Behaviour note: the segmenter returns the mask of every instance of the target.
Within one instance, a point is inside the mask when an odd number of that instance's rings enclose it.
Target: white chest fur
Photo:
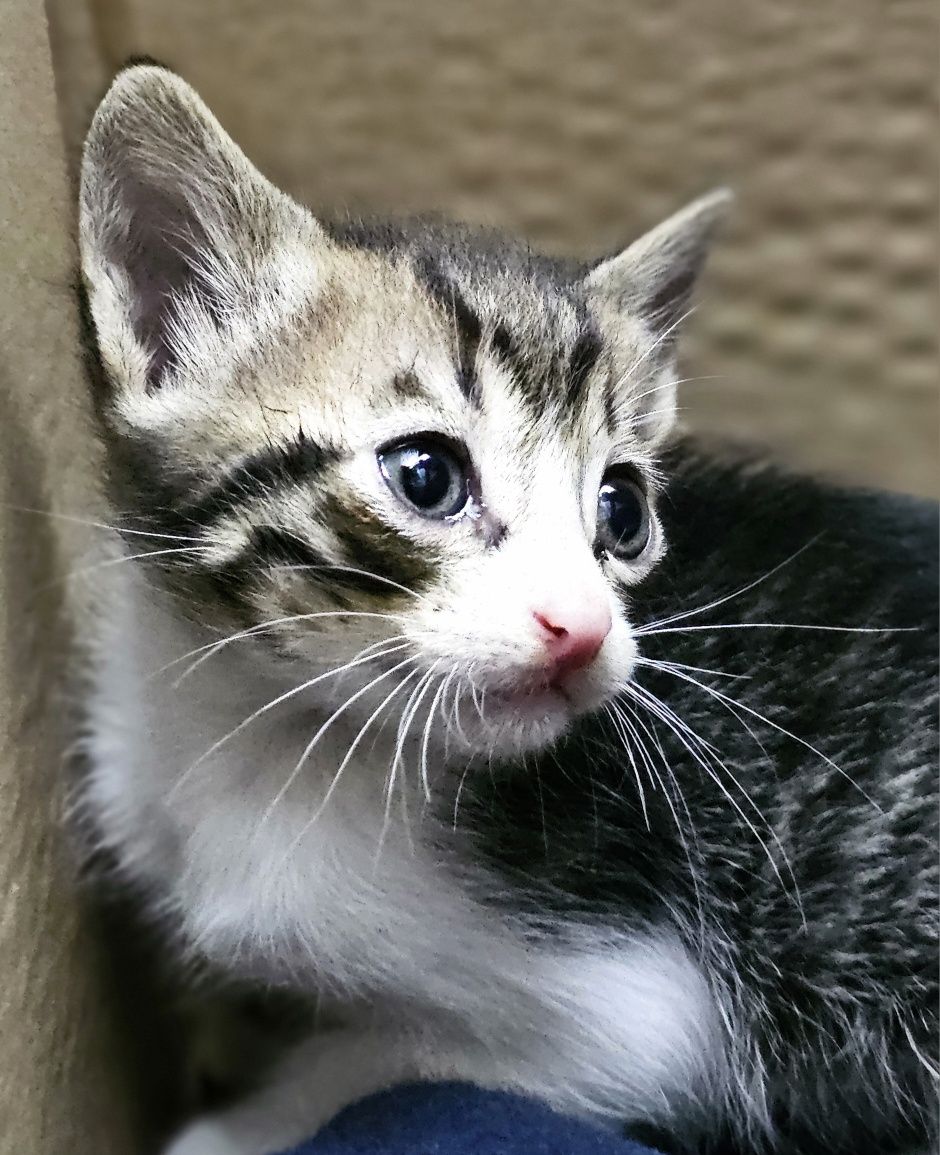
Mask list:
[[[475,1042],[480,1081],[519,1087],[569,1108],[611,1115],[658,1118],[713,1097],[722,1074],[720,1015],[706,980],[674,934],[630,938],[603,928],[582,928],[534,941],[510,918],[499,918],[474,901],[473,890],[427,837],[416,794],[408,833],[396,812],[387,820],[381,746],[351,761],[322,811],[324,792],[353,735],[338,724],[318,746],[307,770],[271,808],[310,737],[309,714],[292,706],[263,713],[207,758],[206,750],[281,691],[235,645],[225,648],[179,683],[181,665],[166,667],[207,640],[163,606],[134,578],[120,585],[93,677],[88,739],[92,768],[85,798],[104,842],[116,853],[122,870],[147,890],[183,946],[244,974],[368,994],[374,1003],[427,1008],[420,1029],[445,1018]]]

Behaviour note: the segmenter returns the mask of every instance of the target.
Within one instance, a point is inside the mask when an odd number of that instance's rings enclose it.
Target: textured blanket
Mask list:
[[[486,1090],[455,1083],[407,1086],[380,1093],[346,1109],[314,1139],[287,1155],[657,1155],[652,1149],[580,1121],[560,1116],[543,1105],[512,1094]]]

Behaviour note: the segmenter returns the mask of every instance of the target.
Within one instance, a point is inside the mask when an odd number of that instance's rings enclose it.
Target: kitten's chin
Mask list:
[[[461,746],[471,753],[499,757],[512,757],[540,751],[558,741],[579,716],[597,707],[600,703],[575,704],[570,697],[556,690],[547,689],[539,693],[488,694],[482,697],[480,711],[475,711],[462,723],[455,748]]]

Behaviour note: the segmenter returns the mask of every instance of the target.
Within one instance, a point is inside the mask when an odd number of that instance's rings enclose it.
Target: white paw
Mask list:
[[[235,1134],[230,1126],[223,1120],[204,1119],[196,1122],[183,1130],[164,1152],[164,1155],[270,1155],[254,1146],[246,1143],[244,1135],[240,1140]]]

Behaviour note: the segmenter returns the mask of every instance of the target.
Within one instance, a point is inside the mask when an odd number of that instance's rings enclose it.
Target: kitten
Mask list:
[[[524,247],[453,227],[320,221],[264,180],[186,84],[164,69],[139,65],[120,74],[97,112],[84,151],[80,214],[82,271],[100,356],[99,392],[124,540],[138,561],[112,568],[87,704],[85,809],[123,877],[171,937],[180,961],[204,960],[243,980],[318,994],[336,1024],[293,1050],[264,1089],[229,1111],[198,1120],[173,1143],[172,1155],[263,1155],[302,1141],[351,1100],[398,1081],[455,1077],[538,1096],[561,1110],[640,1130],[679,1152],[923,1153],[934,1136],[937,986],[936,861],[936,510],[911,500],[840,490],[707,450],[675,435],[675,335],[727,194],[701,198],[616,256],[586,269],[537,257]]]

